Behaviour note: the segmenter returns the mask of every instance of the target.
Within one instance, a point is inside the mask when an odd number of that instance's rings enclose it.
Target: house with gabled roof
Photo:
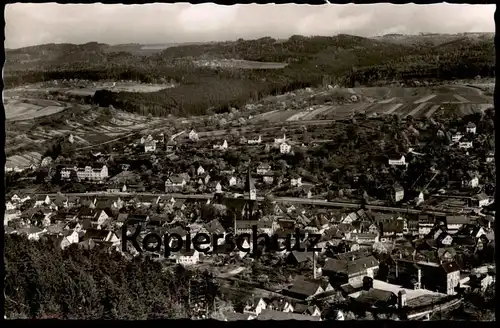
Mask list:
[[[244,308],[243,313],[252,315],[253,316],[258,316],[261,312],[267,308],[267,304],[264,300],[263,298],[258,298],[260,299],[256,302],[253,300],[248,300],[248,301]]]
[[[166,192],[170,191],[167,189],[169,188],[182,188],[187,184],[187,180],[181,175],[171,175],[166,179],[165,184]]]
[[[196,130],[191,130],[188,136],[191,141],[197,141],[199,140],[199,136],[197,132],[194,131]]]
[[[189,251],[183,248],[176,254],[176,263],[184,266],[193,265],[199,262],[200,256],[198,251],[194,249],[189,250]]]
[[[265,175],[267,173],[272,169],[270,164],[266,163],[262,163],[257,167],[256,171],[258,175]]]
[[[283,290],[283,293],[287,295],[292,296],[299,299],[305,300],[309,300],[313,298],[317,295],[325,292],[321,285],[320,281],[314,281],[302,279],[297,279],[293,284],[288,290]]]
[[[30,240],[39,240],[40,238],[46,231],[45,229],[41,229],[37,227],[32,226],[30,227],[20,228],[16,230],[16,233],[20,235],[25,235]]]
[[[34,206],[36,207],[40,206],[49,205],[51,204],[51,200],[49,196],[47,195],[37,195],[35,198],[35,202]]]
[[[293,304],[281,298],[281,299],[276,298],[271,300],[270,300],[266,303],[268,303],[267,309],[276,311],[287,312],[294,312],[294,309]]]
[[[294,308],[294,313],[297,313],[302,315],[306,315],[318,317],[321,317],[321,311],[317,305],[302,304],[298,303],[297,303]]]
[[[205,172],[205,170],[200,164],[196,171],[197,175],[200,176],[204,174]]]
[[[447,232],[452,235],[454,234],[459,230],[465,225],[469,224],[472,222],[470,218],[464,215],[449,215],[451,216],[446,216],[445,220]]]
[[[474,196],[472,200],[474,206],[483,207],[489,205],[489,198],[484,192]]]
[[[476,126],[473,122],[469,122],[466,127],[466,132],[468,133],[475,134],[476,132]]]
[[[352,261],[331,259],[327,259],[322,269],[322,274],[340,283],[348,283],[353,285],[361,282],[364,276],[374,277],[379,266],[379,262],[372,256],[369,256],[361,258],[356,258]]]

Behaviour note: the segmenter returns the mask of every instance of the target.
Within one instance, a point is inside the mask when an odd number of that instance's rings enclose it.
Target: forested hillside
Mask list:
[[[268,37],[259,39],[172,47],[151,56],[139,56],[127,51],[114,52],[108,45],[93,43],[82,45],[45,45],[7,51],[4,82],[7,88],[29,83],[59,79],[112,80],[138,80],[150,83],[173,80],[179,83],[178,87],[147,94],[125,93],[98,93],[93,101],[102,105],[109,104],[128,111],[163,116],[170,114],[179,115],[197,115],[226,111],[231,107],[240,107],[246,103],[268,95],[310,86],[337,84],[347,86],[362,85],[419,79],[434,80],[448,80],[459,78],[490,77],[494,76],[494,43],[490,38],[474,39],[463,37],[439,44],[429,43],[407,45],[347,35],[340,35],[332,37],[313,37],[293,36],[283,42]],[[288,64],[285,68],[272,70],[198,67],[193,61],[200,60],[237,59],[264,62],[279,62]]]
[[[130,320],[162,318],[181,318],[190,315],[186,311],[188,299],[189,281],[208,281],[203,273],[187,271],[179,267],[172,271],[163,269],[162,264],[145,259],[128,261],[118,253],[110,254],[102,249],[82,250],[74,246],[63,251],[49,241],[30,242],[24,237],[12,235],[5,235],[5,274],[4,291],[5,299],[4,312],[9,319],[30,318],[89,319],[121,319]],[[196,288],[203,293],[212,290],[205,288]]]

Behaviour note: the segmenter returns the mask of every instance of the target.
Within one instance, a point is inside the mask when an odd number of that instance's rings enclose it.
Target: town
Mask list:
[[[315,143],[313,138],[345,122],[335,122],[330,126],[286,126],[213,138],[194,127],[188,132],[132,136],[97,150],[78,151],[73,148],[73,134],[66,136],[55,152],[44,158],[39,165],[24,169],[6,169],[10,186],[19,186],[18,191],[11,191],[7,197],[4,224],[6,234],[22,235],[31,240],[48,240],[60,248],[100,249],[117,252],[130,259],[140,254],[130,241],[123,241],[122,227],[133,222],[145,228],[140,233],[142,239],[148,234],[175,234],[183,239],[157,243],[142,254],[169,267],[178,265],[210,271],[221,293],[207,305],[208,298],[194,299],[191,318],[207,318],[218,312],[219,320],[341,320],[366,317],[425,320],[461,305],[465,291],[478,288],[484,291],[494,283],[494,193],[495,187],[492,119],[495,112],[490,109],[482,114],[451,120],[401,119],[398,115],[372,118],[357,114],[347,119],[350,126],[333,137],[341,139],[343,132],[358,140],[358,147],[367,151],[364,158],[354,149],[348,166],[336,168],[320,162],[330,159],[337,139],[325,144]],[[270,251],[263,242],[253,246],[254,238],[242,239],[242,247],[222,247],[231,235],[252,234],[252,227],[261,234],[286,238],[298,229],[303,233],[303,240],[288,240],[297,250]],[[201,233],[222,237],[206,251],[173,246]],[[384,133],[409,136],[393,145],[377,146],[385,137],[368,135],[377,124]],[[321,235],[315,252],[305,251],[308,235]],[[22,188],[26,182],[47,192],[23,193]]]
[[[391,5],[332,4],[328,1],[318,6],[287,4],[248,5],[183,4],[6,4],[5,57],[2,100],[5,111],[4,213],[4,320],[196,320],[195,324],[247,321],[316,321],[495,321],[496,298],[495,215],[496,177],[494,96],[496,71],[494,5],[476,4]]]

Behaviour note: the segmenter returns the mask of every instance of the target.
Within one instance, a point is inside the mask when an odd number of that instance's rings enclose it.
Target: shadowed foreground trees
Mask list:
[[[188,299],[189,281],[196,277],[203,278],[198,272],[185,271],[182,275],[163,268],[162,264],[145,259],[139,259],[128,261],[116,252],[111,254],[103,250],[81,250],[76,247],[71,247],[64,251],[56,247],[49,241],[29,241],[23,237],[12,235],[5,235],[5,313],[8,318],[115,319],[186,318],[186,303]]]

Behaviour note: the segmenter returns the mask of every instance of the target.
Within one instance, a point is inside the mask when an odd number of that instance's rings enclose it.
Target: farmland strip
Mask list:
[[[431,108],[424,116],[427,118],[431,117],[440,107],[440,105],[435,105],[431,107]]]
[[[421,110],[426,106],[429,104],[427,103],[422,103],[419,105],[411,111],[403,116],[405,118],[411,115],[412,117],[414,116]]]
[[[323,113],[331,108],[331,106],[323,106],[307,114],[302,117],[303,120],[308,120],[314,118],[314,117],[319,115]]]
[[[397,98],[395,97],[392,98],[384,100],[377,102],[380,104],[387,104],[395,100]]]
[[[399,103],[401,104],[397,104],[393,106],[388,110],[385,112],[383,113],[387,115],[394,113],[393,112],[402,106],[404,104]]]
[[[463,103],[470,103],[470,101],[463,97],[459,95],[455,94],[454,97],[458,100]]]
[[[418,104],[429,101],[430,100],[436,97],[436,95],[434,94],[432,95],[426,96],[420,99],[415,101],[414,104]]]

